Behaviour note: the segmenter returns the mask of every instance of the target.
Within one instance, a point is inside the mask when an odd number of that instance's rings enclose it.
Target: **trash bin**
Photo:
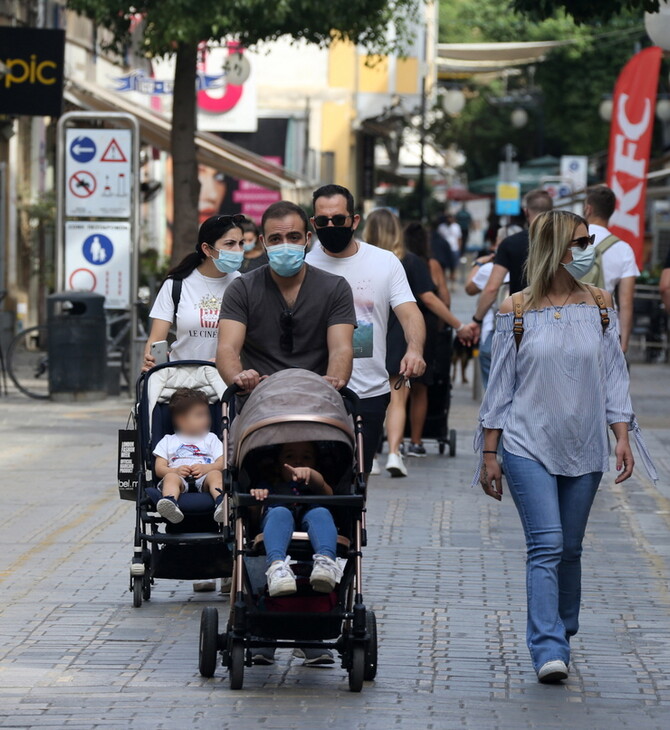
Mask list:
[[[61,401],[102,399],[106,397],[107,383],[106,320],[104,306],[105,296],[89,292],[61,292],[47,297],[47,321],[48,329],[47,344],[49,384],[51,399]]]

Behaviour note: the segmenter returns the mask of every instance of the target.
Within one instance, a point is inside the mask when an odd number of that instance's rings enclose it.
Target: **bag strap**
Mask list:
[[[524,330],[523,307],[523,292],[517,292],[512,295],[512,299],[514,315],[513,326],[513,331],[517,352],[518,350],[523,336]]]
[[[605,333],[610,323],[609,313],[601,290],[588,284],[587,287],[591,293],[599,309],[603,334]]]
[[[596,251],[601,256],[613,245],[621,240],[614,234],[609,234],[606,238],[601,241],[596,247]]]
[[[172,297],[174,308],[174,316],[176,321],[177,312],[180,300],[183,282],[183,280],[179,279],[172,279]]]

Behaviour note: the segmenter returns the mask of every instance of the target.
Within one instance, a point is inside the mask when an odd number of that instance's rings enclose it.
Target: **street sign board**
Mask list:
[[[130,129],[94,129],[68,128],[66,132],[65,149],[65,215],[69,217],[114,218],[127,218],[131,215],[133,181],[131,175],[132,143],[132,133]]]
[[[520,183],[516,182],[498,182],[496,186],[496,208],[495,206],[496,215],[505,215],[509,216],[518,215],[521,210],[520,204],[521,198],[520,187]]]
[[[130,307],[131,285],[130,279],[131,263],[131,224],[125,221],[66,221],[64,235],[65,243],[65,289],[96,292],[105,296],[105,307],[112,309],[125,309]]]
[[[587,186],[588,176],[588,156],[564,155],[560,159],[560,177],[569,182],[573,192],[584,190]]]

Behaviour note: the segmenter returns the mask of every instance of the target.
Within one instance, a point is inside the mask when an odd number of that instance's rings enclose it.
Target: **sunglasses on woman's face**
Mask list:
[[[585,250],[589,245],[593,245],[595,241],[595,234],[591,234],[593,235],[587,236],[579,237],[569,242],[582,250]]]
[[[347,221],[351,216],[349,215],[338,214],[330,217],[324,215],[316,216],[314,219],[315,226],[318,228],[327,227],[331,221],[335,227],[341,227],[345,225]]]
[[[224,225],[230,225],[231,223],[236,226],[239,226],[248,222],[247,218],[242,214],[235,214],[233,215],[221,215],[217,216],[217,223],[220,223]]]

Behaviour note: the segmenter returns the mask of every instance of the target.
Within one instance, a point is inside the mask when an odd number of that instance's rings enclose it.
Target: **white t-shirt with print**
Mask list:
[[[415,301],[401,263],[394,254],[364,242],[358,242],[359,250],[352,256],[341,258],[330,256],[317,243],[307,255],[306,260],[310,265],[342,277],[349,283],[353,292],[357,323],[354,333],[354,351],[353,372],[348,385],[360,398],[369,398],[387,394],[390,389],[385,363],[386,359],[386,337],[390,310],[403,303]]]
[[[488,262],[481,265],[471,281],[481,292],[486,287],[494,266],[493,262]],[[495,302],[487,311],[483,318],[481,328],[480,341],[484,341],[490,332],[494,330],[495,324],[495,315],[499,307]],[[509,283],[509,272],[507,272],[503,281],[504,285]]]
[[[176,433],[165,435],[158,443],[153,452],[155,456],[161,457],[167,460],[169,468],[175,468],[195,464],[211,464],[223,455],[223,446],[221,441],[212,431],[200,436],[189,436]]]
[[[634,251],[630,245],[624,241],[620,240],[607,249],[602,256],[602,268],[604,280],[604,287],[609,293],[613,293],[620,280],[627,277],[636,277],[641,275],[636,263]],[[596,246],[612,233],[605,227],[594,224],[589,224],[589,234],[595,235],[594,243]]]
[[[234,279],[241,275],[235,272],[216,278],[203,276],[196,268],[183,282],[177,313],[176,328],[177,338],[172,346],[170,357],[171,361],[188,360],[214,360],[216,356],[220,303],[225,290]],[[167,279],[160,289],[149,317],[173,323],[174,319],[174,305],[172,297],[173,280]]]
[[[451,224],[443,223],[438,226],[437,232],[441,235],[443,239],[447,241],[453,252],[458,253],[460,252],[460,241],[462,237],[462,230],[458,223],[452,222]]]

